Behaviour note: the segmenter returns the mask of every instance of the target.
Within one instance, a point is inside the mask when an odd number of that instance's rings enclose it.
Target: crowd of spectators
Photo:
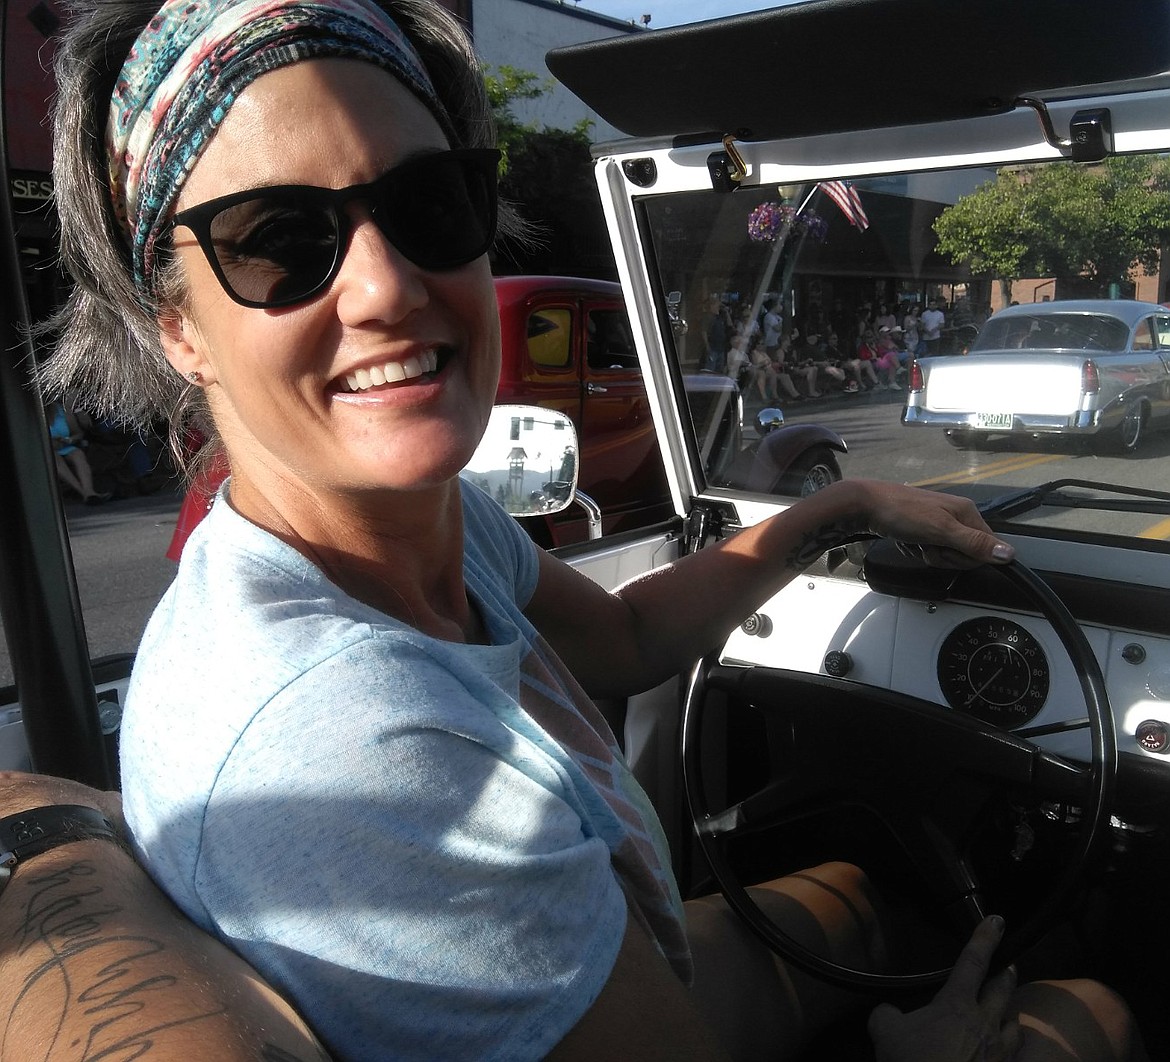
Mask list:
[[[721,294],[711,294],[702,318],[699,366],[702,371],[727,374],[738,382],[745,396],[768,404],[822,397],[826,393],[856,394],[871,390],[902,390],[909,363],[914,357],[963,352],[990,311],[978,311],[964,298],[949,306],[938,299],[928,299],[925,308],[910,300],[899,304],[865,302],[850,311],[839,298],[827,310],[817,305],[799,322],[786,321],[776,299],[767,299],[756,316],[746,304],[733,309]]]
[[[164,487],[175,483],[175,475],[160,434],[142,434],[130,431],[111,420],[97,418],[56,400],[45,407],[45,419],[58,479],[64,501],[76,500],[88,505],[99,505],[110,501],[155,493]]]

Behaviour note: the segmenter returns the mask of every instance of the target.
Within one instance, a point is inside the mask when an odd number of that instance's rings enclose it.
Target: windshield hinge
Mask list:
[[[1070,156],[1074,162],[1089,163],[1099,162],[1115,152],[1109,108],[1101,108],[1076,111],[1070,122],[1070,136],[1062,139],[1056,132],[1046,103],[1042,99],[1022,96],[1014,100],[1015,104],[1032,108],[1039,117],[1045,140],[1053,147]]]
[[[734,135],[728,134],[721,139],[725,151],[711,154],[706,161],[714,192],[725,193],[736,190],[747,176],[749,171],[746,163],[734,142]]]
[[[689,553],[701,550],[711,536],[722,537],[723,523],[723,513],[719,508],[703,505],[695,505],[688,514],[684,534],[684,552]]]

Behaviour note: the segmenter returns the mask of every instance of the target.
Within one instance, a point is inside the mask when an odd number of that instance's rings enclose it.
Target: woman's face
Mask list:
[[[362,203],[351,203],[353,230],[339,273],[329,287],[307,302],[276,310],[246,308],[232,301],[220,286],[190,231],[179,226],[173,238],[189,284],[184,306],[160,322],[167,356],[180,373],[199,372],[235,473],[262,486],[274,478],[310,488],[314,493],[425,489],[455,476],[472,454],[486,423],[496,390],[500,356],[498,311],[486,256],[451,271],[427,271],[411,263],[386,240]],[[263,75],[241,94],[186,182],[177,209],[264,185],[299,184],[338,188],[368,182],[410,157],[446,149],[446,138],[430,112],[389,73],[359,61],[331,59],[303,62]],[[370,386],[370,373],[406,379]]]

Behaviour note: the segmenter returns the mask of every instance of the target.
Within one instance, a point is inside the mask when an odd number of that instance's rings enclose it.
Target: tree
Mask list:
[[[1025,184],[1014,171],[1001,170],[995,181],[985,183],[976,192],[962,197],[952,206],[943,211],[934,224],[939,251],[958,263],[966,261],[971,272],[999,278],[1006,302],[1010,297],[1011,281],[1027,275],[1038,275],[1028,233],[1024,231],[1025,206]]]
[[[1170,226],[1170,162],[1155,156],[1108,157],[1101,165],[1086,166],[1066,161],[1043,166],[1002,169],[995,178],[942,212],[935,224],[939,250],[956,262],[966,262],[973,273],[998,277],[1008,299],[1012,280],[1027,276],[1079,277],[1103,295],[1114,284],[1125,284],[1132,270],[1139,267],[1148,275],[1157,271],[1164,234]]]
[[[616,271],[593,174],[589,134],[590,120],[584,119],[569,130],[552,129],[518,121],[512,107],[517,101],[538,99],[548,91],[548,84],[534,73],[502,65],[495,72],[485,71],[485,80],[496,123],[498,140],[503,156],[500,179],[500,197],[513,205],[534,230],[534,239],[527,245],[500,246],[494,259],[497,272],[561,273],[613,279]]]
[[[536,73],[501,64],[494,73],[485,68],[483,74],[489,100],[496,126],[497,144],[502,153],[501,176],[507,173],[511,151],[518,145],[522,145],[529,136],[536,131],[535,126],[520,123],[512,110],[514,102],[537,99],[547,92],[547,86],[541,83]]]

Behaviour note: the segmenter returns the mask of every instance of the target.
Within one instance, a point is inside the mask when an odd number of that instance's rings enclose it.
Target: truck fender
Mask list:
[[[769,433],[767,450],[770,460],[779,467],[788,467],[797,456],[810,448],[818,446],[826,447],[843,454],[848,452],[847,444],[839,434],[819,424],[784,425]]]
[[[747,489],[768,493],[775,493],[780,490],[786,473],[805,454],[823,455],[827,452],[847,453],[846,441],[834,431],[819,425],[793,425],[776,428],[759,440],[748,476]],[[834,473],[839,474],[834,462]]]

